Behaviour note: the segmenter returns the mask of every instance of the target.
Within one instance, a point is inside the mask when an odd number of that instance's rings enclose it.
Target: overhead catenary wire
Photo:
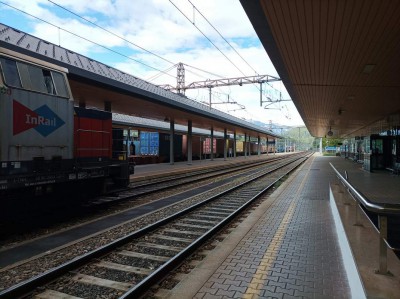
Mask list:
[[[123,37],[91,21],[86,18],[81,16],[78,14],[55,2],[51,0],[47,1],[66,11],[80,18],[98,28],[132,45],[138,48],[167,62],[173,65],[177,64],[161,56],[142,47],[130,41]]]
[[[172,67],[160,72],[160,75],[155,75],[147,80],[151,81],[154,80],[163,74],[167,74],[167,72],[177,65],[177,64],[142,47],[111,31],[95,23],[65,7],[51,0],[47,1],[58,7],[83,20],[98,28],[136,47],[169,63],[172,64]],[[240,57],[244,60],[240,55],[229,43],[218,31],[205,17],[197,8],[196,9],[202,16],[220,35],[235,51]],[[223,76],[217,75],[213,73],[191,66],[190,67],[218,77],[223,78]],[[194,7],[194,5],[189,1]],[[188,66],[190,65],[184,64]]]
[[[225,77],[211,72],[195,67],[184,63],[184,65],[192,68],[202,72],[206,73],[210,75],[212,75],[216,77],[222,78],[226,78]]]
[[[168,74],[168,72],[175,68],[176,66],[177,68],[177,64],[175,64],[168,68],[160,72],[159,72],[151,77],[150,77],[147,79],[146,80],[150,82],[160,77],[165,74]]]
[[[225,79],[225,77],[215,74],[199,68],[186,64],[184,64],[184,65],[206,73],[220,78]],[[239,103],[236,104],[244,107],[240,109],[228,110],[229,111],[246,110],[245,106]],[[213,87],[221,90],[220,94],[230,95],[227,93],[222,91],[221,87]],[[267,98],[268,98],[265,90],[264,89],[262,95]],[[271,100],[267,102],[271,103],[268,105],[272,105],[277,103],[280,101],[275,102],[271,102]],[[281,92],[280,91],[273,87],[267,82],[266,81],[271,88],[279,92]],[[217,95],[218,93],[214,91],[213,90],[212,94],[215,98],[216,93]],[[198,76],[203,77],[202,75],[196,74]],[[273,108],[275,109],[282,110],[279,108]],[[185,70],[190,72],[190,70],[186,69]],[[251,117],[254,117],[252,114]],[[222,103],[223,102],[219,103],[222,104]],[[268,108],[263,108],[266,109]]]
[[[209,42],[225,57],[243,76],[247,76],[236,66],[236,64],[232,62],[218,46],[213,43],[209,37],[194,23],[190,21],[190,18],[186,16],[186,14],[182,12],[182,10],[177,7],[171,0],[169,0],[170,3],[194,26]]]
[[[51,0],[47,0],[47,1],[68,12],[99,28],[112,35],[140,49],[161,59],[173,65],[165,71],[161,71],[161,73],[164,73],[170,71],[174,66],[175,68],[177,64],[142,47],[134,43],[115,33],[95,23],[65,7]],[[213,73],[191,66],[187,64],[183,64],[193,68],[218,77],[223,78],[223,76],[217,75]],[[156,74],[155,76],[151,77],[150,81],[156,79],[152,77],[158,77]],[[196,9],[201,15],[201,12],[197,10],[197,7]],[[210,25],[216,30],[214,26]],[[206,18],[203,16],[202,14],[203,18]],[[240,56],[239,52],[238,55]]]
[[[102,48],[140,64],[146,67],[167,75],[173,78],[176,77],[164,71],[152,66],[142,62],[134,58],[105,46],[101,44],[79,35],[75,33],[65,29],[39,17],[31,14],[25,11],[8,4],[0,1],[2,4],[18,11],[52,26],[56,28],[60,31],[63,31],[95,45]],[[152,55],[154,55],[161,59],[162,59],[171,64],[174,63],[156,54],[141,47],[118,35],[96,24],[91,21],[86,19],[54,2],[55,1],[47,0],[56,6],[66,10],[72,14],[101,29],[135,46]],[[215,76],[223,78],[223,76],[218,75],[190,66],[194,68],[210,74]],[[162,76],[161,75],[155,75],[151,78],[157,77]],[[214,44],[210,41],[214,46]]]
[[[236,64],[231,61],[222,51],[221,49],[212,42],[210,38],[208,38],[204,32],[193,22],[190,19],[186,14],[182,12],[182,10],[177,7],[171,0],[168,1],[187,19],[204,37],[222,54],[242,75],[246,77],[246,75],[238,68]],[[191,5],[192,5],[194,9],[196,9],[212,28],[217,31],[218,34],[227,42],[227,41],[211,23],[204,16],[193,4],[190,0],[188,0]],[[253,85],[257,90],[261,91],[259,87],[257,85],[253,84]],[[267,82],[266,82],[269,87],[273,89],[275,89],[272,85]],[[268,99],[265,95],[266,94],[262,94],[264,97]],[[250,66],[253,70],[254,71],[255,71],[251,66]],[[231,46],[229,43],[228,44]]]
[[[188,0],[189,2],[199,13],[207,22],[223,39],[238,55],[256,74],[257,72],[251,66],[236,50],[209,21],[200,11],[190,0]],[[130,41],[128,41],[122,37],[121,37],[98,25],[78,15],[73,12],[71,12],[71,13],[100,28],[130,43]],[[217,77],[224,78],[224,76],[218,75],[214,73],[197,68],[193,66],[187,65],[189,64],[183,64],[185,65]],[[159,74],[157,74],[150,78],[150,81],[154,80],[159,77],[164,73],[171,70],[171,69],[177,65],[178,64],[174,64],[172,67],[164,71],[163,71]],[[219,48],[209,39],[203,33],[196,25],[195,27],[216,47],[219,51]],[[142,49],[162,59],[164,59],[163,58],[141,47],[140,48]],[[187,19],[189,18],[185,16],[181,10],[178,9],[174,3],[170,1]],[[50,2],[56,5],[57,5],[54,1],[48,0]],[[267,82],[268,85],[273,89],[272,85]],[[186,71],[193,73],[189,70]],[[199,75],[194,73],[195,75],[199,76]],[[221,51],[220,52],[226,57]],[[137,46],[138,45],[133,44],[133,45]],[[167,60],[168,62],[173,63],[171,62]],[[243,72],[240,73],[244,74]],[[193,25],[195,25],[194,22]],[[229,58],[228,59],[230,62]]]
[[[240,54],[229,42],[219,31],[216,27],[212,25],[212,24],[200,11],[190,0],[187,1],[193,6],[193,7],[206,21],[218,34],[234,51],[257,75],[259,73],[243,58]]]
[[[172,77],[174,77],[167,73],[172,67],[177,66],[173,62],[146,49],[140,46],[113,32],[95,23],[65,7],[51,0],[47,1],[58,7],[81,19],[98,28],[136,47],[169,63],[174,65],[166,71],[159,70],[160,74],[153,76],[150,80],[157,78],[163,74],[167,74]],[[257,73],[244,59],[236,50],[208,20],[197,8],[190,0],[188,0],[189,2],[199,13],[207,22],[223,39],[242,59],[253,71]],[[213,73],[202,70],[202,71],[217,77],[223,78],[223,76],[217,75]],[[218,50],[220,49],[209,39],[203,34]],[[230,59],[220,51],[228,60],[232,63]],[[233,64],[243,75],[245,74]],[[195,27],[201,32],[201,31],[196,25]],[[180,11],[171,1],[170,2]],[[133,59],[134,61],[138,62],[137,60]],[[197,68],[191,67],[199,70],[201,70]],[[273,88],[269,83],[268,85]],[[114,52],[114,50],[110,50]]]
[[[164,72],[163,71],[151,66],[144,63],[131,57],[119,52],[100,44],[89,39],[72,32],[43,19],[27,12],[21,9],[17,8],[2,1],[0,1],[0,3],[11,8],[27,15],[43,22],[58,29],[68,33],[74,36],[93,44],[109,51],[119,55],[147,67],[160,72]],[[172,77],[175,77],[167,73],[165,74]]]
[[[51,0],[47,0],[50,2],[58,7],[59,7],[78,17],[99,28],[139,48],[168,62],[169,63],[173,64],[171,67],[165,70],[160,70],[135,59],[112,49],[100,44],[79,35],[70,31],[60,27],[43,19],[13,6],[5,3],[1,1],[0,2],[1,3],[14,9],[30,16],[50,25],[58,29],[66,32],[77,37],[110,51],[117,54],[134,61],[159,72],[159,73],[149,78],[147,81],[151,81],[154,80],[163,74],[167,75],[173,78],[176,77],[168,73],[173,68],[177,65],[170,61],[165,59],[164,58],[145,49],[137,45],[132,43],[124,38],[100,26],[89,20],[60,5]],[[222,76],[214,74],[205,70],[192,66],[185,64],[195,69],[196,69],[215,76],[222,77]]]

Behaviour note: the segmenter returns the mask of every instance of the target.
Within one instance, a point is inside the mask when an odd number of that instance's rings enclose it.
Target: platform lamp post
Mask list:
[[[233,142],[233,157],[236,158],[237,153],[236,144],[237,146],[236,140],[237,136],[236,135],[236,131],[234,131]]]
[[[202,137],[200,137],[200,142],[199,155],[200,162],[202,159],[202,153],[203,155],[202,150],[203,141],[204,141]]]
[[[298,148],[300,152],[300,147],[301,149],[300,144],[300,127],[297,128],[299,129],[298,136]]]
[[[131,128],[129,126],[127,130],[126,142],[126,146],[125,157],[126,161],[129,161],[129,153],[130,155],[129,148],[130,136],[130,132]]]
[[[283,148],[283,152],[286,153],[286,137],[283,137],[283,141],[282,143],[282,139],[278,139],[281,141],[279,142],[280,146],[284,147]],[[282,136],[283,128],[279,128],[281,131],[281,136],[282,138],[283,134]]]
[[[322,156],[322,136],[320,139],[319,152]]]
[[[227,144],[228,140],[227,135],[227,130],[228,129],[224,128],[224,148],[223,146],[224,150],[224,161],[228,160],[227,159]]]
[[[187,141],[187,163],[188,165],[192,165],[192,121],[190,120],[188,120],[188,124]]]
[[[175,128],[175,124],[173,119],[171,119],[170,122],[170,164],[173,165],[174,163],[174,140]]]
[[[285,131],[285,135],[283,139],[283,145],[284,149],[283,152],[286,153],[287,151],[287,138],[286,133]],[[282,136],[282,132],[281,130],[281,134]]]
[[[215,128],[211,127],[211,133],[210,140],[211,138],[210,143],[210,147],[211,151],[210,158],[212,162],[214,159],[214,129]]]

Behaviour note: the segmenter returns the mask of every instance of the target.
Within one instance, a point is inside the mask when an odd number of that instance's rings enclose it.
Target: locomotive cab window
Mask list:
[[[65,80],[65,77],[60,73],[52,71],[51,73],[53,78],[57,93],[57,95],[64,97],[69,97],[69,95],[67,87]]]
[[[55,88],[53,83],[53,79],[52,79],[50,71],[48,70],[43,69],[42,71],[44,79],[44,81],[47,91],[47,93],[52,94],[56,94]]]
[[[7,58],[1,57],[0,61],[1,61],[4,78],[6,84],[13,87],[17,87],[38,92],[65,97],[69,97],[68,91],[64,76],[60,72],[53,71],[36,66],[12,60]]]
[[[45,93],[46,91],[43,75],[41,73],[41,69],[37,67],[33,66],[23,63],[17,62],[17,64],[23,88],[26,89]]]
[[[22,87],[17,67],[16,62],[16,61],[8,59],[2,57],[0,58],[2,73],[3,71],[3,76],[6,84],[13,87]]]

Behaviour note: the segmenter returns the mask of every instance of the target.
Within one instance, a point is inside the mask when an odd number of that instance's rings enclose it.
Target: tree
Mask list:
[[[284,138],[277,143],[279,143],[279,147],[283,149],[285,144],[289,147],[290,146],[296,147],[296,151],[299,151],[308,150],[313,147],[313,145],[314,137],[312,137],[306,127],[292,127],[281,131],[280,135]]]
[[[339,138],[324,137],[322,141],[322,145],[324,149],[327,146],[334,146],[338,147],[339,146],[343,143],[343,139]]]

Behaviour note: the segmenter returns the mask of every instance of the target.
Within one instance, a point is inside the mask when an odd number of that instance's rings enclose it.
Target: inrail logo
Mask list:
[[[26,119],[25,123],[27,124],[40,125],[49,126],[53,126],[53,127],[57,126],[57,121],[55,117],[51,119],[47,119],[42,116],[35,116],[28,114],[26,114]]]
[[[15,100],[13,100],[13,135],[16,135],[33,128],[40,134],[45,137],[46,137],[60,127],[66,123],[46,105],[40,107],[33,111],[27,107]]]

